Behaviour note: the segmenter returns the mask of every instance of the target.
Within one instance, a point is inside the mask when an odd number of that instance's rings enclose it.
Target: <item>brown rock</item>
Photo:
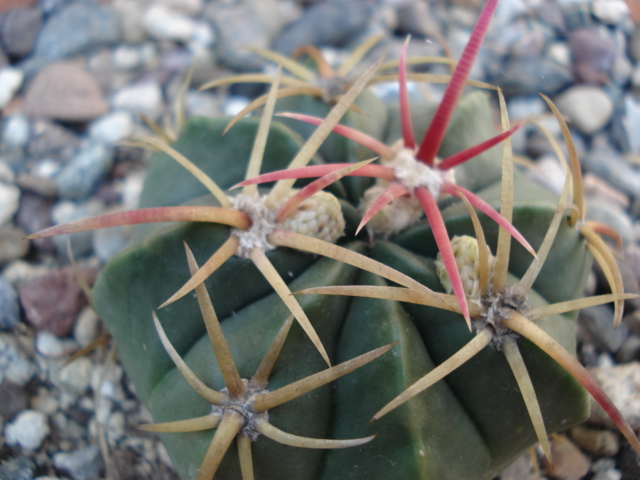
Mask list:
[[[29,249],[29,242],[25,240],[27,234],[23,229],[15,227],[11,225],[7,225],[0,227],[0,265],[3,265],[13,260],[24,257]]]
[[[615,433],[607,430],[598,430],[580,425],[571,429],[571,437],[581,448],[598,456],[604,456],[611,457],[617,454],[620,448],[618,437]]]
[[[42,14],[39,8],[18,8],[10,10],[2,19],[0,23],[0,39],[6,53],[16,57],[23,57],[30,53],[32,49],[42,23]]]
[[[579,480],[589,472],[591,463],[588,457],[572,442],[565,435],[556,435],[551,438],[551,452],[554,464],[553,477],[559,480]],[[545,461],[545,466],[548,471],[551,471],[550,467]]]
[[[41,70],[28,88],[25,97],[25,113],[31,117],[43,117],[65,121],[80,122],[85,122],[93,119],[108,112],[109,106],[101,92],[96,79],[77,63],[62,61],[53,63]]]
[[[24,310],[27,321],[38,330],[48,331],[60,337],[64,337],[70,334],[80,308],[85,305],[87,301],[77,280],[71,268],[66,268],[51,271],[25,284],[19,291],[20,301]],[[92,272],[83,272],[83,274],[93,276]]]
[[[28,7],[32,6],[36,4],[36,0],[0,0],[0,13],[5,12],[17,7]]]

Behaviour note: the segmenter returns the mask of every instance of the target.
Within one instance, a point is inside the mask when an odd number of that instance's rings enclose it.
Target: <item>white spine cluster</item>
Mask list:
[[[273,250],[275,247],[267,240],[267,236],[271,234],[276,227],[275,218],[276,212],[268,209],[265,205],[265,197],[240,195],[230,198],[233,209],[242,211],[248,215],[252,222],[251,226],[248,230],[232,229],[232,234],[236,236],[239,240],[239,245],[236,251],[236,255],[244,258],[248,258],[251,252],[255,247],[265,251]]]
[[[236,255],[247,259],[254,248],[258,248],[264,251],[272,250],[276,248],[268,241],[268,237],[276,227],[320,239],[334,244],[344,233],[345,223],[339,201],[331,193],[319,191],[301,203],[293,214],[278,225],[275,220],[277,209],[268,209],[265,204],[266,197],[239,195],[231,198],[232,207],[245,213],[251,218],[252,224],[248,230],[232,229],[232,234],[239,238],[239,245],[236,251]],[[292,191],[291,196],[297,192]]]

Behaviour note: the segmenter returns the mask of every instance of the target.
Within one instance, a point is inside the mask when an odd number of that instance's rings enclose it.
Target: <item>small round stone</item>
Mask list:
[[[41,412],[33,410],[25,410],[17,416],[15,420],[6,426],[5,433],[6,440],[9,445],[19,446],[27,450],[35,450],[39,448],[44,440],[50,434],[50,429],[48,424],[46,415]]]

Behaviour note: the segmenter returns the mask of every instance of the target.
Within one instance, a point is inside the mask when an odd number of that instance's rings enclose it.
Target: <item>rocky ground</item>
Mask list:
[[[200,92],[196,89],[207,80],[243,71],[274,70],[272,65],[245,50],[247,43],[289,54],[303,44],[323,45],[330,58],[336,58],[374,33],[385,35],[373,54],[396,58],[406,34],[413,36],[410,54],[443,55],[441,37],[457,57],[476,19],[482,0],[341,0],[310,2],[291,0],[0,0],[0,371],[0,478],[10,480],[53,479],[178,479],[162,446],[155,437],[135,429],[136,425],[150,421],[108,343],[63,368],[67,355],[89,344],[104,331],[69,266],[66,238],[25,242],[25,235],[50,225],[90,215],[135,207],[149,156],[118,142],[141,129],[140,114],[160,122],[170,111],[189,64],[197,63],[186,104],[190,114],[218,116],[236,112],[257,90],[247,86]],[[616,228],[624,242],[619,257],[627,292],[639,293],[640,261],[640,0],[502,0],[473,76],[504,87],[512,120],[547,112],[538,91],[550,95],[571,122],[585,172],[589,218]],[[612,331],[609,305],[582,311],[579,321],[580,358],[605,386],[637,432],[640,427],[640,303],[629,302],[622,328]],[[616,480],[640,478],[639,460],[596,408],[589,423],[553,438],[556,476],[543,468],[539,478]],[[126,228],[75,235],[70,245],[85,277],[92,282],[103,264],[128,241]],[[536,160],[529,174],[556,191],[563,182],[561,169],[541,135],[534,128],[523,128],[514,139],[515,150]],[[501,475],[502,480],[536,479],[531,457],[523,457]],[[595,293],[605,283],[600,272],[594,271],[588,289]],[[557,137],[560,130],[548,123]]]

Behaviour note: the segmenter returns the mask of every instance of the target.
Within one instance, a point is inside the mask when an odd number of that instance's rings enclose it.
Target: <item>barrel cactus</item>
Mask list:
[[[320,124],[304,143],[287,127],[272,121],[281,74],[275,74],[261,120],[241,120],[226,132],[228,119],[190,118],[174,143],[146,137],[136,141],[155,149],[138,210],[102,216],[46,229],[34,238],[126,224],[138,225],[130,246],[107,263],[94,289],[93,303],[115,339],[124,366],[156,423],[141,427],[160,433],[182,478],[437,479],[489,479],[538,440],[548,456],[547,435],[583,421],[588,413],[587,388],[607,409],[639,454],[638,439],[575,359],[574,311],[587,305],[626,299],[618,287],[610,296],[580,299],[594,252],[604,258],[590,230],[565,215],[571,172],[561,199],[514,174],[508,138],[517,127],[509,126],[502,97],[502,134],[486,133],[490,116],[484,94],[461,95],[497,0],[489,0],[450,81],[441,107],[409,113],[404,54],[399,68],[402,146],[396,150],[384,143],[390,133],[370,134],[337,124],[379,68],[380,61],[355,80],[322,120],[312,120],[310,110],[288,116]],[[423,183],[412,184],[412,163],[406,176],[399,167],[317,152],[332,130],[384,157],[409,150],[408,161],[445,172],[456,167],[456,180],[439,173],[436,195]],[[365,222],[389,208],[388,202],[405,196],[412,211],[391,214],[409,219],[398,227],[370,230],[368,242],[347,176],[375,177],[388,184],[372,186],[384,195],[365,206]],[[294,186],[296,179],[314,176],[318,180]],[[426,221],[413,207],[416,202],[427,212]],[[418,149],[415,137],[426,132],[426,139]]]

